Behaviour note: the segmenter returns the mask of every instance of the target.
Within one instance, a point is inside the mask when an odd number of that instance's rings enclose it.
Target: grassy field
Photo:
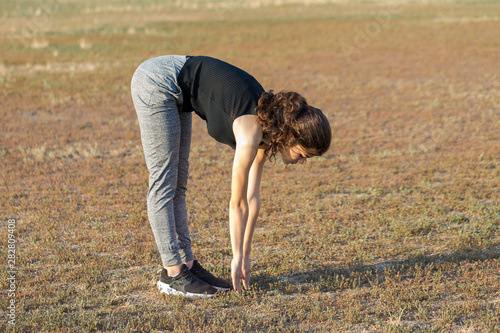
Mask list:
[[[179,2],[110,0],[75,1],[4,1],[0,6],[0,119],[0,178],[1,331],[36,332],[162,332],[500,332],[500,38],[500,1],[449,1],[436,4],[344,1],[335,4],[260,6],[258,2],[224,1]],[[147,174],[137,120],[128,89],[135,68],[147,58],[167,54],[210,55],[230,62],[252,73],[266,89],[300,91],[312,105],[322,108],[329,118],[335,135],[329,153],[300,166],[266,165],[262,187],[263,205],[253,243],[251,289],[240,296],[232,292],[207,301],[159,296],[155,287],[161,262],[146,215]],[[232,150],[209,139],[203,122],[195,117],[188,198],[195,255],[211,271],[229,280],[231,253],[228,222]],[[9,307],[15,301],[15,325],[9,324]]]

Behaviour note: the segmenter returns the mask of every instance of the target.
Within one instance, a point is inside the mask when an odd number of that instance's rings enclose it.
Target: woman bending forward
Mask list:
[[[203,56],[162,56],[147,60],[138,67],[132,79],[131,86],[132,97],[139,121],[142,143],[149,175],[149,188],[147,198],[148,217],[162,261],[163,267],[158,285],[159,290],[164,293],[188,296],[212,297],[218,290],[230,290],[230,284],[206,271],[194,258],[189,233],[185,193],[187,186],[192,124],[192,111],[206,121],[209,135],[219,142],[231,146],[235,151],[231,183],[230,218],[230,232],[233,256],[232,263],[232,284],[235,291],[241,293],[241,282],[245,289],[249,287],[251,242],[260,207],[260,184],[265,160],[280,154],[285,164],[304,163],[307,158],[322,155],[330,146],[331,130],[328,120],[320,110],[308,105],[305,99],[295,92],[265,92],[261,85],[248,73],[223,61]]]

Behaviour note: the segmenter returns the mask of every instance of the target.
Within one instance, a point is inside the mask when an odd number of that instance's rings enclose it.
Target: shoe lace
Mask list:
[[[184,275],[184,277],[187,281],[192,282],[196,282],[198,279],[192,272],[188,270]]]
[[[209,276],[212,274],[209,272],[198,263],[196,266],[194,266],[196,274],[200,276]]]

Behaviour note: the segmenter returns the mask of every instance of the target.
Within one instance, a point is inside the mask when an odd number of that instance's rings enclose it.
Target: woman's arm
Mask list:
[[[255,224],[254,220],[249,222],[249,216],[256,216],[255,208],[259,208],[255,205],[255,197],[250,198],[250,203],[248,195],[250,188],[252,193],[255,193],[255,181],[260,178],[257,165],[254,167],[255,160],[258,153],[258,146],[262,139],[262,132],[259,125],[255,122],[255,116],[248,115],[237,118],[233,124],[233,131],[237,142],[233,165],[231,185],[230,220],[230,231],[233,255],[232,268],[232,277],[234,289],[239,293],[241,293],[240,283],[243,278],[243,286],[248,289],[249,279],[249,271],[247,275],[243,271],[244,256],[245,250],[250,248],[251,235]],[[247,229],[249,233],[247,236]]]
[[[265,149],[259,149],[253,163],[249,173],[249,181],[247,193],[247,198],[249,207],[249,211],[245,233],[243,252],[243,257],[249,257],[251,250],[251,243],[260,208],[260,185],[262,176],[263,168],[266,158]]]
[[[244,243],[245,235],[249,213],[249,204],[247,196],[247,192],[249,179],[249,173],[253,161],[257,153],[257,149],[252,147],[245,147],[241,146],[236,148],[233,166],[231,186],[230,217],[230,229],[233,257],[243,257],[244,249]]]
[[[250,263],[251,243],[260,208],[260,185],[264,163],[266,157],[265,150],[259,149],[254,161],[250,170],[247,195],[248,205],[248,214],[244,237],[243,251],[243,255],[241,267],[241,278],[245,289],[249,287],[250,283],[250,276],[251,272]]]

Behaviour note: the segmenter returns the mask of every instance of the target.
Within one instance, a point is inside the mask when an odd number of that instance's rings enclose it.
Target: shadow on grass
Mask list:
[[[358,262],[343,267],[333,266],[324,266],[311,270],[289,275],[273,276],[266,273],[257,274],[252,279],[261,291],[276,293],[292,293],[310,291],[317,291],[326,292],[382,283],[389,277],[397,277],[402,280],[411,279],[416,269],[423,270],[437,271],[442,265],[447,263],[474,262],[500,258],[500,247],[496,246],[484,249],[464,250],[428,256],[422,255],[403,260],[392,260],[369,265]]]

